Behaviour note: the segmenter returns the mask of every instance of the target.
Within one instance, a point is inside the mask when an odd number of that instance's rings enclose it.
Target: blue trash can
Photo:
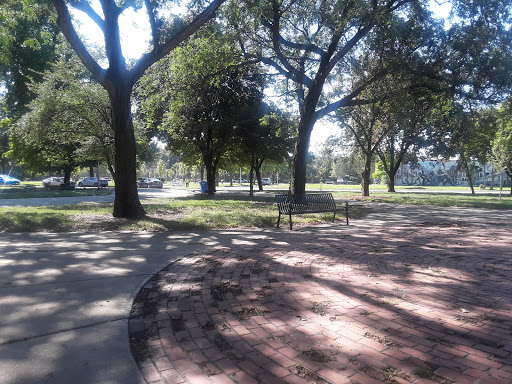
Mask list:
[[[200,186],[201,193],[207,193],[208,187],[208,185],[206,181],[201,181],[199,182]]]

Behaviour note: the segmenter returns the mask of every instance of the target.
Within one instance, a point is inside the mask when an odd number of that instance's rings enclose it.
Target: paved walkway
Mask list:
[[[286,382],[319,383],[453,383],[512,383],[512,272],[510,227],[512,219],[505,212],[455,209],[441,210],[422,207],[390,207],[383,205],[364,218],[352,220],[350,227],[333,225],[299,227],[295,230],[235,230],[179,233],[131,233],[127,232],[31,234],[0,234],[0,383],[116,383],[123,384],[162,383],[279,383]]]
[[[419,383],[501,383],[512,382],[512,332],[511,304],[512,280],[511,239],[508,231],[436,227],[417,229],[394,227],[368,231],[352,230],[318,233],[290,233],[190,255],[172,263],[150,279],[135,298],[129,324],[131,347],[138,365],[148,383],[376,383],[382,382]]]
[[[59,197],[55,197],[14,199],[0,199],[0,207],[12,207],[35,206],[43,206],[64,205],[86,203],[113,203],[115,197],[114,188],[111,188],[112,193],[106,195],[92,196]],[[188,196],[195,192],[192,190],[173,188],[166,188],[168,187],[160,189],[138,189],[139,198],[142,200],[156,198],[172,198]]]

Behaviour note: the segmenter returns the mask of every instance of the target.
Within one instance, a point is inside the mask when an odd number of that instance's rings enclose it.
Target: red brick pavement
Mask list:
[[[512,383],[512,240],[507,231],[451,226],[421,228],[395,227],[366,230],[354,228],[306,232],[277,231],[267,238],[213,249],[207,253],[193,254],[168,265],[146,283],[135,298],[129,323],[130,342],[135,359],[147,383],[361,383]]]

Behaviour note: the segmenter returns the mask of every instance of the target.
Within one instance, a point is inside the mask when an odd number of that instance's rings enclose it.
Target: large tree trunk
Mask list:
[[[64,183],[69,183],[69,182],[71,178],[71,173],[73,168],[71,167],[64,167],[63,172],[64,170]]]
[[[388,192],[396,192],[395,189],[395,176],[391,170],[387,175],[388,175],[388,181],[387,185],[388,187]]]
[[[123,87],[118,85],[113,90],[109,90],[109,94],[112,107],[112,120],[114,129],[115,147],[115,196],[113,216],[116,217],[135,219],[145,216],[145,212],[139,200],[137,189],[136,168],[136,151],[135,138],[131,114],[131,105],[130,101],[131,87],[127,86]]]
[[[210,196],[214,196],[216,189],[216,169],[217,171],[216,163],[214,160],[214,156],[210,153],[203,153],[202,156],[203,158],[204,168],[200,168],[206,173],[207,189],[207,194]],[[203,178],[202,176],[202,180],[204,180]]]
[[[216,169],[213,164],[209,164],[205,166],[206,170],[207,186],[207,194],[210,196],[214,196],[215,194],[216,189],[215,185],[216,175]]]
[[[290,193],[295,194],[305,194],[306,190],[305,188],[306,182],[306,165],[311,133],[314,126],[315,120],[313,116],[314,114],[314,106],[313,109],[304,113],[301,118],[298,129],[298,135],[294,150],[291,169]]]
[[[362,196],[369,196],[370,174],[371,176],[371,166],[372,156],[366,153],[365,158],[365,163],[364,170],[362,173]]]
[[[475,195],[474,184],[474,183],[471,170],[470,171],[469,165],[465,157],[463,156],[461,156],[461,160],[465,168],[468,180],[472,195]]]

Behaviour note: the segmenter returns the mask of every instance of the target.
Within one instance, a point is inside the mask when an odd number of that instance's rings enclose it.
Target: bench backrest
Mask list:
[[[333,197],[331,193],[321,193],[317,194],[291,195],[290,194],[284,195],[274,195],[278,206],[279,212],[286,214],[302,213],[327,212],[336,210],[336,205]]]

